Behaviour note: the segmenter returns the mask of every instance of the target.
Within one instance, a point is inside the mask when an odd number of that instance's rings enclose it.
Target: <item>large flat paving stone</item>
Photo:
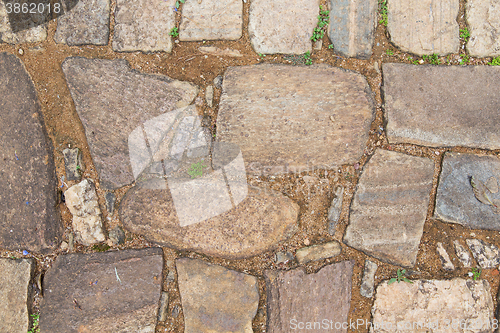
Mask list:
[[[458,53],[460,45],[459,32],[459,27],[456,20],[459,13],[459,0],[428,0],[418,1],[394,0],[388,2],[388,23],[387,28],[391,37],[391,41],[404,51],[410,52],[418,55],[433,54],[445,55],[452,53]]]
[[[350,309],[352,277],[354,261],[345,261],[324,267],[316,273],[306,274],[302,268],[286,271],[265,270],[264,274],[267,292],[267,333],[285,333],[301,331],[316,332],[330,331],[339,332],[347,332],[347,328],[338,327],[334,324],[347,322],[348,314]],[[314,322],[320,322],[322,328],[314,327]]]
[[[434,216],[446,222],[457,223],[473,229],[479,229],[500,230],[500,215],[497,211],[494,206],[479,201],[474,194],[474,190],[471,184],[471,177],[474,177],[474,182],[480,182],[486,186],[489,182],[496,183],[497,189],[500,178],[500,161],[498,157],[472,154],[464,154],[447,152],[444,157],[437,191],[436,206]],[[485,187],[486,195],[492,200],[500,200],[500,192],[493,193]]]
[[[27,332],[29,328],[29,324],[28,303],[31,303],[30,296],[30,283],[34,269],[34,259],[28,259],[12,260],[10,259],[0,258],[0,332],[4,333],[19,332]]]
[[[47,252],[57,246],[61,235],[61,224],[55,209],[56,203],[56,181],[51,142],[47,138],[43,123],[40,107],[33,83],[20,60],[15,56],[4,53],[0,53],[0,175],[0,226],[0,247],[13,250],[20,249],[26,249],[36,252]]]
[[[279,53],[284,54],[302,54],[312,49],[311,39],[313,29],[317,26],[320,0],[298,0],[294,1],[280,0],[271,1],[263,0],[253,0],[250,4],[248,30],[251,44],[256,53],[267,54]]]
[[[469,0],[466,5],[467,20],[470,36],[467,46],[470,55],[477,57],[498,56],[500,55],[500,1],[496,0],[481,1],[475,0]]]
[[[78,114],[83,124],[94,163],[99,174],[102,187],[109,190],[115,189],[133,182],[135,178],[132,168],[128,139],[129,135],[146,121],[173,110],[189,105],[194,99],[197,94],[198,88],[190,83],[174,80],[162,75],[152,75],[142,74],[131,69],[125,60],[108,60],[77,58],[67,58],[62,66]]]
[[[374,114],[374,108],[370,89],[364,77],[352,72],[324,65],[305,67],[266,64],[250,66],[231,67],[225,72],[217,122],[217,141],[230,142],[240,147],[249,173],[258,174],[265,172],[272,173],[300,172],[313,167],[329,168],[348,163],[353,163],[361,157],[368,138],[368,133]]]
[[[366,166],[360,178],[351,207],[350,220],[343,240],[346,244],[383,261],[403,266],[411,266],[415,264],[419,245],[427,213],[434,169],[434,162],[426,158],[411,156],[396,152],[381,150],[377,150]]]
[[[383,64],[383,73],[386,115],[388,120],[387,127],[387,135],[390,143],[411,143],[433,147],[446,146],[460,146],[489,149],[500,149],[500,133],[497,125],[500,121],[500,94],[497,89],[500,85],[500,67],[490,66],[421,66],[401,64]]]
[[[202,260],[184,258],[176,260],[179,289],[183,309],[185,328],[184,333],[211,332],[238,332],[243,333],[252,332],[252,321],[257,312],[259,300],[258,281],[256,277],[225,268],[217,265],[210,264]]]
[[[163,257],[161,248],[149,248],[140,250],[125,250],[101,253],[85,254],[72,254],[59,256],[44,277],[43,296],[40,311],[40,331],[48,332],[155,332],[158,308],[161,292]]]
[[[202,1],[186,1],[182,8],[182,17],[179,29],[179,40],[184,41],[223,40],[237,40],[242,36],[243,22],[242,16],[243,10],[243,4],[242,0],[204,0]]]

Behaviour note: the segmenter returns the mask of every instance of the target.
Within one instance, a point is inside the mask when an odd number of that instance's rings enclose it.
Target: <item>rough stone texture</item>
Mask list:
[[[168,309],[169,297],[168,292],[165,292],[165,291],[161,293],[160,304],[158,315],[158,320],[159,322],[163,322],[166,321],[168,313]]]
[[[459,260],[462,264],[464,267],[468,268],[472,267],[472,260],[470,255],[467,249],[457,240],[453,241],[455,252]]]
[[[333,236],[335,233],[338,222],[342,209],[342,205],[343,199],[344,189],[342,186],[338,186],[335,192],[335,196],[332,202],[328,211],[328,222],[329,220],[328,230],[329,234]]]
[[[37,25],[30,28],[18,31],[12,29],[13,27],[10,23],[8,14],[5,5],[5,1],[0,1],[0,42],[12,44],[29,43],[45,41],[47,38],[47,28],[46,24]],[[31,27],[35,23],[47,22],[49,19],[43,15],[39,15],[35,18],[33,14],[32,21],[28,23]],[[22,24],[14,26],[22,26]]]
[[[490,0],[486,1],[478,0],[471,0],[466,3],[467,20],[470,37],[467,46],[470,55],[475,57],[500,56],[500,36],[498,32],[500,29],[500,0]]]
[[[205,96],[205,97],[207,104],[210,108],[213,107],[214,88],[214,87],[210,85],[206,87]]]
[[[125,234],[122,228],[118,226],[117,226],[109,232],[109,237],[112,242],[116,245],[123,244],[125,240]]]
[[[295,259],[294,255],[290,252],[284,252],[280,251],[275,254],[275,260],[276,264],[286,264],[294,260]]]
[[[366,59],[371,58],[375,32],[377,21],[377,14],[378,4],[377,0],[330,0],[330,18],[328,30],[328,34],[334,46],[334,50],[343,55],[349,57],[356,57]]]
[[[267,54],[279,53],[286,54],[302,54],[307,51],[311,51],[312,44],[310,39],[313,33],[313,29],[317,26],[319,11],[319,0],[298,0],[294,1],[280,0],[269,1],[267,0],[252,0],[250,5],[248,29],[249,33],[250,41],[256,53]]]
[[[437,245],[437,249],[436,249],[438,256],[441,261],[444,270],[453,271],[455,268],[451,260],[442,243],[438,241]]]
[[[44,280],[44,296],[41,303],[40,328],[41,332],[144,332],[155,332],[156,323],[161,290],[163,256],[161,248],[149,248],[140,250],[124,250],[111,252],[87,254],[72,254],[58,256],[53,265],[46,274]]]
[[[457,278],[450,280],[417,280],[412,283],[393,283],[388,285],[387,281],[380,284],[377,289],[375,302],[372,308],[372,323],[384,323],[384,329],[379,325],[378,329],[371,328],[370,332],[396,332],[398,323],[400,328],[397,332],[424,332],[428,331],[439,332],[491,332],[491,328],[487,330],[487,325],[492,323],[494,307],[491,295],[489,283],[485,280],[474,281]],[[475,322],[483,324],[477,329],[463,329],[473,327]],[[466,325],[458,325],[462,322],[472,324]]]
[[[76,6],[66,13],[58,18],[57,30],[54,37],[55,43],[64,43],[70,45],[82,45],[86,44],[103,45],[107,45],[109,40],[110,0],[78,0]]]
[[[325,65],[305,67],[265,64],[252,66],[230,67],[225,75],[217,122],[217,141],[235,143],[241,148],[248,172],[254,174],[269,173],[300,172],[315,167],[329,168],[338,165],[355,162],[361,157],[368,138],[368,134],[374,111],[371,93],[365,79],[359,74]]]
[[[106,239],[102,229],[101,213],[98,202],[95,185],[90,179],[85,179],[81,182],[71,187],[65,192],[66,204],[73,216],[72,225],[76,240],[84,245],[88,246],[97,243],[102,242]]]
[[[489,205],[480,202],[474,195],[472,186],[469,177],[474,176],[475,181],[486,183],[492,176],[500,181],[500,159],[495,156],[484,156],[472,154],[463,154],[446,152],[444,158],[438,186],[436,200],[435,217],[444,221],[463,225],[473,229],[481,229],[500,230],[500,215]],[[500,199],[500,193],[487,193],[491,200]]]
[[[108,209],[109,214],[113,215],[116,201],[116,195],[113,193],[115,192],[107,192],[105,195],[106,205],[107,211]]]
[[[362,283],[360,287],[360,294],[365,297],[370,298],[374,297],[373,296],[374,290],[375,276],[378,266],[376,263],[371,261],[367,259],[365,262],[364,270],[362,279]]]
[[[296,251],[296,257],[299,264],[305,264],[311,261],[315,261],[333,257],[339,255],[341,252],[341,245],[337,241],[333,241],[328,243],[310,246],[309,247],[301,248]]]
[[[183,310],[185,326],[184,333],[213,332],[233,332],[252,333],[252,321],[257,312],[259,300],[258,282],[256,277],[210,264],[202,260],[183,258],[176,261],[179,289]]]
[[[198,48],[199,51],[204,54],[208,54],[214,56],[239,57],[243,57],[243,55],[239,50],[227,48],[226,49],[222,49],[214,46],[202,46]]]
[[[333,322],[347,322],[351,298],[351,283],[354,261],[344,261],[339,263],[326,266],[316,273],[306,274],[302,268],[288,271],[278,271],[266,270],[264,274],[267,291],[267,333],[282,333],[297,332],[297,327],[293,330],[293,319],[303,323],[327,319]],[[334,332],[347,332],[347,329],[338,329]],[[320,330],[306,330],[310,332],[320,332]]]
[[[391,41],[404,51],[407,51],[418,55],[433,54],[445,55],[451,53],[458,53],[460,44],[459,35],[459,27],[456,19],[459,13],[459,0],[429,0],[412,2],[405,0],[388,1],[388,23],[387,28],[391,37]]]
[[[35,89],[32,81],[19,59],[6,53],[0,53],[0,180],[0,247],[11,250],[26,249],[35,252],[47,252],[57,247],[62,231],[56,208],[56,181],[54,164],[52,156],[52,146],[46,135]]]
[[[396,152],[382,150],[378,149],[367,164],[360,178],[351,207],[350,222],[344,237],[344,243],[381,260],[398,265],[410,267],[415,264],[416,258],[428,207],[434,169],[434,163],[431,159],[411,156]]]
[[[242,0],[204,0],[202,1],[186,1],[182,8],[182,16],[179,29],[179,40],[184,41],[223,40],[238,40],[242,35],[243,21],[242,17],[243,9],[243,4]]]
[[[385,108],[387,115],[387,134],[390,143],[399,143],[403,142],[435,147],[444,146],[460,146],[490,149],[500,149],[500,133],[496,125],[500,122],[500,94],[496,93],[496,87],[500,86],[500,67],[494,66],[419,66],[403,64],[383,64],[383,73],[385,104]]]
[[[470,249],[473,255],[480,267],[485,269],[497,267],[500,263],[500,249],[496,246],[492,244],[486,242],[482,240],[474,239],[467,239],[466,242]]]
[[[4,333],[19,332],[27,332],[29,328],[29,323],[28,304],[31,304],[30,296],[30,283],[34,269],[34,259],[28,259],[12,260],[10,259],[0,258],[0,332]]]
[[[131,132],[147,120],[176,109],[189,105],[197,95],[197,88],[192,84],[171,79],[161,75],[147,75],[131,70],[125,60],[108,60],[77,58],[68,58],[62,65],[73,100],[85,130],[86,136],[95,166],[100,175],[101,185],[104,189],[113,190],[122,186],[132,183],[134,179],[129,154],[128,137]]]
[[[85,167],[82,161],[82,154],[79,148],[69,149],[67,148],[63,150],[64,161],[65,163],[66,179],[69,181],[80,181]]]
[[[118,52],[137,51],[149,52],[160,51],[171,52],[172,48],[172,40],[169,33],[175,25],[175,12],[171,9],[174,7],[176,0],[117,0],[115,15],[114,35],[112,45],[113,50]]]

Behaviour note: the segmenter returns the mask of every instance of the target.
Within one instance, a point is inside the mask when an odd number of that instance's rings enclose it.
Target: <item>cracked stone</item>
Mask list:
[[[467,23],[470,35],[467,45],[467,49],[472,57],[477,57],[500,56],[500,37],[499,33],[500,29],[500,1],[496,0],[481,1],[475,0],[470,0],[466,2]]]
[[[437,249],[436,249],[438,256],[441,261],[444,270],[453,271],[455,268],[449,256],[442,243],[438,241],[437,245]]]
[[[467,239],[466,242],[470,249],[473,255],[480,267],[484,269],[493,268],[497,267],[500,263],[500,249],[496,246],[492,244],[486,242],[482,240],[474,239]]]

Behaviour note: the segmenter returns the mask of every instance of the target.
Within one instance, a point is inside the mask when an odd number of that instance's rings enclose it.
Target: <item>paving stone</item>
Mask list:
[[[6,2],[2,1],[0,4],[0,42],[12,44],[28,43],[45,41],[47,38],[47,25],[42,23],[49,21],[48,17],[45,15],[34,15],[30,16],[30,21],[26,22],[25,20],[19,21],[13,21],[11,25],[10,19],[16,19],[13,15],[9,15],[5,6]]]
[[[156,323],[161,290],[163,255],[161,248],[149,248],[140,250],[125,250],[100,253],[59,255],[46,274],[44,280],[44,291],[40,309],[40,332],[66,332],[70,331],[87,332],[155,332]]]
[[[333,236],[335,233],[339,218],[342,210],[342,206],[344,189],[342,186],[338,186],[335,192],[335,196],[332,202],[328,211],[328,222],[329,220],[328,230],[329,234]]]
[[[334,46],[334,50],[347,57],[356,57],[366,59],[371,58],[377,19],[378,2],[375,0],[364,1],[356,0],[330,0],[330,19],[328,29],[328,34]]]
[[[80,181],[85,167],[82,161],[82,154],[79,148],[71,149],[67,148],[63,150],[64,161],[65,163],[66,179],[69,181]]]
[[[297,0],[292,2],[284,0],[276,0],[272,1],[262,0],[252,0],[250,5],[248,29],[251,44],[256,53],[267,54],[279,53],[286,54],[302,54],[311,50],[312,46],[310,38],[312,37],[313,29],[317,26],[320,0]]]
[[[365,259],[365,264],[363,273],[362,282],[360,288],[360,294],[365,297],[370,298],[374,297],[373,296],[374,290],[375,276],[378,266],[376,263],[371,261],[367,259],[366,261]]]
[[[459,260],[462,264],[464,267],[468,268],[472,267],[472,260],[468,251],[458,240],[453,241],[455,252]]]
[[[197,49],[201,52],[201,53],[216,56],[238,57],[243,57],[243,55],[239,50],[227,48],[226,49],[222,49],[214,46],[202,46]]]
[[[117,226],[109,232],[109,237],[112,242],[116,245],[123,244],[125,241],[125,234],[122,228],[118,226]]]
[[[58,17],[57,28],[54,38],[56,43],[64,43],[68,45],[82,45],[86,44],[101,45],[107,45],[109,40],[110,3],[110,0],[78,0],[76,6],[64,15]]]
[[[500,180],[500,161],[498,157],[494,156],[485,156],[473,154],[450,153],[445,153],[436,198],[436,206],[434,216],[446,222],[457,223],[473,229],[479,229],[500,230],[500,216],[492,206],[482,203],[475,197],[471,183],[471,177],[474,177],[475,182],[480,182],[484,184],[492,177]],[[500,193],[492,193],[488,191],[488,197],[492,200],[496,200],[500,199]]]
[[[252,332],[252,321],[257,312],[259,300],[258,281],[256,277],[225,268],[217,265],[210,264],[202,260],[183,258],[176,260],[178,276],[179,290],[183,309],[185,328],[184,333],[211,332],[239,332],[243,333]]]
[[[466,242],[470,249],[473,255],[480,267],[485,269],[497,267],[500,263],[500,249],[496,246],[492,244],[486,242],[482,240],[474,239],[467,239]]]
[[[459,0],[430,0],[411,2],[403,0],[394,0],[387,3],[388,7],[388,23],[387,28],[391,37],[391,41],[404,51],[410,52],[418,55],[433,54],[446,55],[450,53],[458,53],[460,45],[459,34],[459,27],[456,19],[459,13]]]
[[[323,244],[320,244],[298,249],[296,252],[296,257],[299,264],[305,264],[311,261],[323,260],[324,259],[334,257],[341,253],[341,245],[337,241],[334,241]]]
[[[467,45],[467,49],[471,56],[477,57],[500,56],[500,36],[498,32],[500,29],[500,2],[497,0],[481,1],[475,0],[471,0],[466,3],[466,8],[468,28],[470,35]]]
[[[367,164],[360,178],[351,207],[350,222],[344,237],[344,243],[383,261],[403,266],[410,267],[415,264],[418,248],[423,231],[424,222],[426,218],[434,170],[434,163],[431,159],[411,156],[396,152],[382,150],[378,149]]]
[[[314,325],[313,322],[326,319],[330,328],[334,329],[337,322],[342,323],[347,321],[351,298],[351,279],[354,265],[354,261],[344,261],[339,263],[326,266],[316,273],[306,274],[303,268],[287,271],[281,271],[265,270],[264,275],[267,292],[267,333],[282,333],[295,332],[300,327],[298,323],[303,323],[302,329],[313,332],[317,332],[321,330],[311,330],[306,324]],[[347,332],[347,329],[336,329],[335,332]]]
[[[28,304],[31,304],[31,296],[30,282],[32,278],[34,270],[34,259],[23,259],[15,260],[0,258],[0,332],[4,333],[17,332],[27,332],[29,328],[29,321]]]
[[[106,192],[105,197],[106,202],[106,206],[108,211],[111,215],[114,213],[114,209],[116,201],[116,194],[115,196],[114,192]]]
[[[115,20],[114,33],[112,45],[113,50],[119,52],[141,51],[146,52],[153,52],[158,51],[171,52],[172,48],[172,39],[169,33],[175,25],[175,13],[173,10],[176,0],[117,0],[115,15]]]
[[[491,332],[491,328],[487,330],[487,325],[492,323],[494,307],[489,284],[486,280],[475,281],[457,278],[450,280],[415,280],[412,284],[403,282],[389,284],[385,281],[378,286],[375,300],[372,310],[372,323],[380,323],[377,328],[372,327],[371,332],[422,332],[426,331],[441,332]],[[458,323],[479,323],[478,330],[477,327]]]
[[[438,241],[437,245],[437,249],[436,249],[438,256],[441,261],[444,270],[453,271],[455,268],[449,256],[442,243]]]
[[[47,139],[39,104],[33,83],[21,62],[17,57],[4,53],[0,53],[0,163],[0,220],[2,224],[0,231],[0,247],[11,250],[24,249],[34,252],[46,253],[57,247],[62,235],[61,224],[56,211],[56,190],[57,184],[53,159],[51,141]]]
[[[315,167],[329,168],[344,164],[353,163],[361,157],[368,138],[368,133],[374,112],[372,97],[365,78],[358,74],[326,65],[303,67],[280,65],[264,64],[252,66],[231,67],[225,72],[217,122],[217,141],[230,142],[239,146],[247,166],[247,172],[254,174],[270,173],[299,172]]]
[[[189,83],[174,80],[162,75],[147,75],[133,71],[125,60],[110,60],[75,58],[67,58],[63,64],[63,70],[79,116],[85,129],[87,139],[94,163],[99,174],[101,187],[108,190],[113,190],[133,182],[134,178],[129,151],[128,138],[131,132],[146,121],[165,113],[189,105],[197,95],[197,87]]]
[[[166,321],[168,313],[168,308],[169,296],[167,292],[162,292],[161,294],[159,311],[158,316],[158,320],[159,322],[163,322]]]
[[[489,149],[500,149],[500,136],[496,124],[500,122],[500,114],[498,110],[500,103],[500,94],[495,93],[496,87],[500,86],[500,67],[494,66],[421,66],[402,64],[383,64],[383,74],[386,116],[388,121],[387,126],[387,135],[390,143],[399,143],[403,142],[435,147],[448,146],[460,146]]]
[[[242,17],[243,11],[243,4],[242,0],[204,0],[202,1],[186,1],[182,8],[182,16],[179,29],[179,40],[184,41],[223,40],[238,40],[242,35],[243,21]]]

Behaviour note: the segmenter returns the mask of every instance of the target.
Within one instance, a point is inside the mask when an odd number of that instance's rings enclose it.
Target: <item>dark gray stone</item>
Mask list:
[[[115,196],[114,192],[106,192],[105,196],[107,211],[108,209],[109,214],[113,215],[114,211],[114,207],[116,202],[116,194]]]
[[[332,201],[332,202],[328,211],[328,233],[333,236],[336,231],[336,226],[337,226],[342,209],[342,205],[343,199],[344,189],[342,186],[338,186],[335,192],[335,196]]]
[[[66,179],[69,181],[80,181],[84,171],[85,167],[82,161],[82,154],[79,148],[71,149],[67,148],[63,150],[63,154],[65,163]]]
[[[124,243],[125,239],[125,234],[122,228],[118,226],[117,226],[109,232],[109,238],[114,244],[119,245]]]
[[[500,265],[500,249],[496,246],[479,239],[467,239],[466,242],[470,249],[479,266],[484,269],[494,268]]]

